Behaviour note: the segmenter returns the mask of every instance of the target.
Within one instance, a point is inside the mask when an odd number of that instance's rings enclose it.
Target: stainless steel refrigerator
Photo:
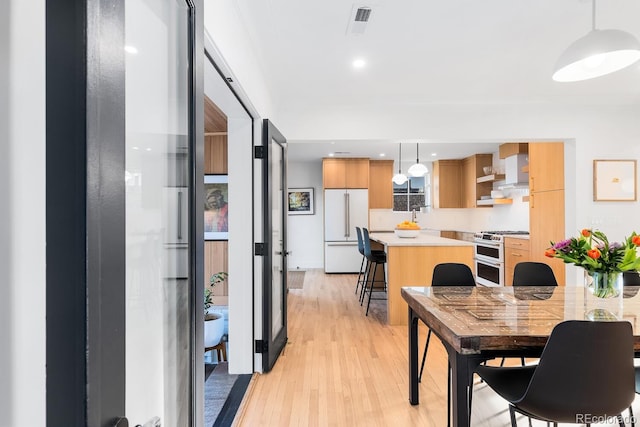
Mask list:
[[[362,258],[357,246],[357,236],[355,227],[368,227],[368,189],[326,189],[324,196],[325,254],[325,273],[358,273],[361,264]]]

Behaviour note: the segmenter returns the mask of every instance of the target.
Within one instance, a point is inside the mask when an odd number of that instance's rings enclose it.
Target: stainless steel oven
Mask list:
[[[475,250],[474,258],[476,279],[477,284],[487,286],[505,286],[504,259],[504,235],[525,234],[529,233],[525,231],[492,231],[490,232],[482,232],[474,234]]]
[[[475,264],[476,282],[481,285],[488,286],[503,286],[505,281],[504,270],[504,246],[502,241],[486,240],[476,237],[475,242],[475,253],[474,258]]]

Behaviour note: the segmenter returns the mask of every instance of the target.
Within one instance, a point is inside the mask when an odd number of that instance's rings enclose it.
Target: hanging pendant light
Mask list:
[[[428,171],[427,167],[423,165],[419,162],[419,143],[417,143],[416,146],[416,163],[411,166],[408,170],[408,174],[414,177],[420,177],[425,175]]]
[[[605,75],[622,69],[634,63],[640,59],[640,43],[632,34],[619,30],[596,30],[595,20],[596,0],[592,0],[592,29],[588,34],[572,43],[562,54],[558,60],[552,77],[554,81],[563,82],[581,81]]]
[[[401,172],[401,163],[402,155],[401,146],[402,144],[400,142],[399,147],[398,169],[399,170],[397,174],[393,176],[392,181],[397,185],[401,185],[407,182],[408,180],[407,176]]]

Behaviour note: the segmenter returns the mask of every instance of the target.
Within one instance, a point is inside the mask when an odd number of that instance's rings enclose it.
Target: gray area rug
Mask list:
[[[287,289],[303,289],[305,273],[304,271],[289,271],[287,277]]]
[[[205,398],[204,410],[205,426],[209,427],[213,426],[224,405],[227,398],[238,376],[228,374],[228,362],[219,362],[209,376],[205,383],[204,392],[204,400]]]

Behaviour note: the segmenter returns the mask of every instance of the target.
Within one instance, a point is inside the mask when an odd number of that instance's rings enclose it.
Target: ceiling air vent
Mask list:
[[[356,22],[368,22],[371,14],[371,9],[362,7],[356,10],[356,14],[355,19]]]
[[[347,35],[352,34],[363,34],[370,19],[371,18],[372,8],[370,7],[353,5],[351,14],[347,30]]]

